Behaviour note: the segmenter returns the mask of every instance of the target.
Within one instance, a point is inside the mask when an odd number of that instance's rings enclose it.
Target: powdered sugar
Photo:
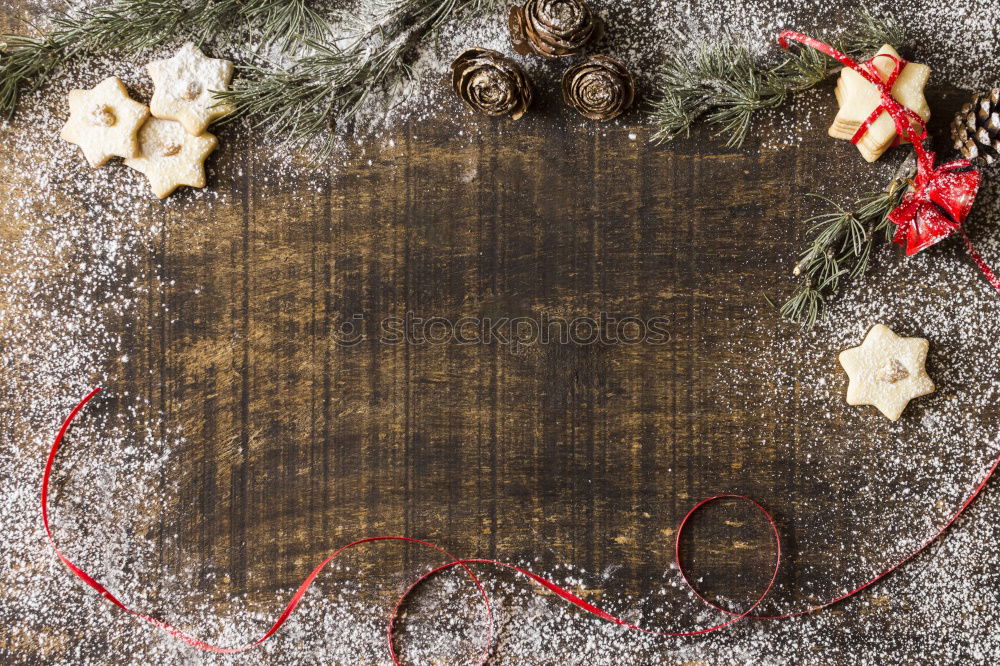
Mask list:
[[[62,663],[103,663],[102,655],[135,663],[384,663],[384,617],[396,594],[422,567],[383,581],[353,577],[366,555],[349,556],[324,579],[274,640],[240,658],[204,656],[119,612],[74,580],[52,556],[39,525],[37,502],[42,463],[56,426],[91,385],[111,383],[108,406],[92,410],[74,431],[73,448],[89,455],[61,458],[54,495],[57,539],[71,547],[72,556],[123,598],[224,645],[257,638],[292,592],[288,589],[264,606],[226,597],[226,581],[218,580],[220,601],[199,597],[196,571],[163,572],[158,551],[175,540],[156,520],[175,496],[168,460],[187,443],[178,426],[135,399],[125,343],[143,289],[160,289],[154,245],[186,207],[227,203],[238,184],[238,165],[210,175],[209,189],[155,203],[141,177],[118,164],[92,171],[72,147],[55,139],[64,114],[62,92],[117,74],[144,100],[151,90],[140,63],[172,53],[168,47],[125,62],[109,58],[83,61],[25,100],[20,120],[4,128],[5,155],[0,252],[2,418],[0,430],[0,565],[6,588],[0,600],[0,654],[7,663],[29,662],[34,654]],[[745,318],[769,332],[760,346],[744,350],[748,363],[720,369],[718,399],[735,410],[794,409],[811,415],[795,438],[778,441],[820,488],[849,468],[858,482],[856,493],[821,492],[806,506],[796,503],[794,526],[802,563],[795,582],[776,591],[772,609],[794,609],[805,595],[829,599],[911,550],[957,506],[997,452],[996,409],[1000,372],[993,342],[1000,335],[997,298],[954,242],[904,261],[886,246],[871,276],[849,284],[820,328],[810,334],[773,326],[774,314],[748,295]],[[1000,651],[995,627],[1000,596],[992,573],[1000,559],[992,516],[1000,504],[997,492],[987,492],[966,519],[929,554],[842,610],[779,624],[744,623],[704,641],[661,640],[583,617],[522,579],[484,570],[500,620],[496,663],[836,663],[876,664],[922,660],[930,653],[944,663],[981,663]],[[660,59],[728,29],[747,36],[767,58],[779,27],[838,29],[845,19],[822,2],[799,3],[793,12],[783,0],[712,3],[647,1],[634,3],[593,2],[609,24],[606,52],[627,62],[648,88]],[[418,54],[409,96],[392,108],[372,102],[354,134],[344,139],[344,160],[368,160],[408,122],[415,133],[426,120],[453,123],[457,142],[472,141],[476,131],[444,82],[451,59],[469,45],[510,52],[500,10],[436,35]],[[931,340],[930,370],[940,392],[914,403],[898,424],[871,419],[871,413],[842,404],[844,382],[835,353],[857,343],[876,321]],[[912,56],[934,69],[932,81],[981,86],[996,82],[998,20],[991,0],[928,1],[893,6],[915,34]],[[400,640],[411,663],[468,661],[481,643],[479,602],[469,582],[456,572],[432,584],[408,617]],[[674,631],[719,621],[686,593],[675,572],[667,569],[643,596],[620,595],[607,600],[606,610],[642,624]],[[765,143],[792,144],[801,133],[822,131],[829,120],[830,94],[814,90],[794,100],[807,119],[787,127],[788,107],[773,115],[775,126],[761,128]],[[982,194],[968,230],[985,256],[1000,259],[1000,191],[994,176]],[[559,65],[521,58],[541,92],[539,105],[554,123],[585,125],[558,104]],[[262,140],[280,163],[274,179],[294,179],[305,198],[314,193],[311,173],[272,136]],[[582,571],[569,566],[543,572],[570,588],[615,588],[614,571]],[[875,427],[882,449],[867,449],[850,440],[830,442],[824,423],[844,419],[854,431]],[[830,543],[818,529],[834,511],[860,536],[856,543]],[[808,554],[820,549],[841,553],[839,570],[809,568]],[[902,614],[923,633],[886,633],[885,614]],[[742,390],[748,376],[771,376],[773,391],[763,396]],[[240,150],[257,130],[240,124],[222,150]],[[860,182],[830,183],[830,192],[848,200],[868,185]],[[238,46],[223,43],[205,49],[215,57],[241,58]],[[845,651],[843,633],[877,649]],[[894,167],[888,161],[865,173],[884,180]],[[611,126],[634,125],[641,141],[641,117],[631,114]],[[183,600],[177,608],[155,608],[167,598]]]

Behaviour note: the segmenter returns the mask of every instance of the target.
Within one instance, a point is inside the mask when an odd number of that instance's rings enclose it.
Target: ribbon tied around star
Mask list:
[[[890,54],[879,54],[861,64],[826,44],[797,32],[787,30],[780,33],[778,40],[782,48],[789,48],[789,41],[798,42],[815,49],[855,71],[880,90],[881,103],[862,124],[850,141],[857,144],[883,111],[889,114],[897,130],[897,141],[905,139],[913,144],[917,160],[917,172],[901,202],[887,217],[898,227],[892,240],[905,248],[907,256],[911,256],[958,232],[962,232],[967,250],[992,285],[1000,292],[1000,282],[975,250],[961,228],[977,196],[982,179],[981,173],[965,158],[936,166],[934,153],[923,146],[927,136],[926,125],[922,118],[893,97],[892,88],[907,62]],[[878,56],[894,60],[893,70],[884,82],[872,63]]]

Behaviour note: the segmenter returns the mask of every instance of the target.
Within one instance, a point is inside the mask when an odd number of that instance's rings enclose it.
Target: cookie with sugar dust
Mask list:
[[[116,77],[110,77],[88,90],[77,89],[69,92],[68,97],[70,115],[60,132],[60,138],[79,147],[90,165],[96,168],[101,166],[113,157],[131,158],[139,155],[138,131],[150,113],[146,106],[132,99],[121,80]]]
[[[841,352],[839,360],[849,378],[846,400],[849,405],[868,405],[876,407],[887,418],[894,421],[899,419],[903,411],[912,399],[932,393],[936,387],[926,372],[925,365],[929,344],[928,339],[913,337],[900,337],[883,324],[877,324],[870,329],[861,345]]]
[[[232,61],[207,57],[194,43],[188,42],[181,47],[173,57],[148,63],[146,68],[154,84],[154,90],[150,103],[150,109],[154,117],[180,122],[188,133],[196,136],[202,134],[213,121],[232,112],[232,105],[220,104],[212,92],[227,90],[232,79],[234,68]]]
[[[882,103],[882,90],[852,68],[845,67],[840,74],[835,91],[839,109],[829,132],[830,137],[851,140],[869,118]],[[885,44],[870,62],[860,64],[883,82],[887,81],[899,62],[904,63],[891,89],[891,93],[894,99],[926,123],[930,117],[930,109],[923,94],[932,71],[927,65],[901,61],[898,53],[892,46]],[[898,141],[905,141],[905,137],[899,137],[893,119],[887,111],[883,110],[866,130],[856,143],[858,149],[866,161],[873,162]]]
[[[149,118],[139,132],[140,156],[124,160],[125,164],[145,175],[155,195],[162,200],[182,185],[198,188],[204,187],[206,181],[204,161],[215,149],[218,143],[215,136],[207,132],[197,136],[190,135],[177,121]]]

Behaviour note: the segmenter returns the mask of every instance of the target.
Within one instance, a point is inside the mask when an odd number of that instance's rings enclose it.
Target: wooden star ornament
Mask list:
[[[835,93],[840,107],[828,134],[835,138],[851,140],[865,121],[881,104],[881,91],[871,82],[849,67],[845,67],[840,74]],[[891,90],[893,97],[904,106],[913,111],[926,123],[930,117],[930,110],[924,95],[924,89],[929,79],[931,70],[927,65],[907,62],[900,72]],[[889,113],[883,110],[856,145],[864,158],[871,163],[875,161],[897,141],[896,127]],[[878,74],[883,82],[887,80],[897,65],[893,58],[899,59],[899,54],[887,43],[878,51],[878,55],[870,61],[874,72]]]
[[[151,117],[139,131],[140,156],[124,160],[126,165],[144,174],[148,180],[155,195],[162,200],[178,187],[184,185],[200,188],[205,186],[204,160],[217,146],[216,136],[206,132],[199,136],[191,136],[178,122]]]
[[[838,359],[850,378],[846,400],[849,405],[875,405],[889,420],[897,421],[911,399],[934,392],[935,386],[924,368],[929,345],[925,338],[902,338],[881,323],[871,328],[861,345],[841,352]]]
[[[194,43],[187,42],[172,58],[150,62],[146,68],[155,85],[150,104],[151,111],[154,117],[179,121],[188,133],[199,136],[212,121],[233,111],[232,105],[219,104],[211,92],[227,90],[233,75],[233,63],[229,60],[208,58]]]
[[[131,99],[122,81],[116,77],[109,77],[90,90],[72,90],[68,95],[70,115],[60,134],[61,139],[79,146],[88,162],[95,168],[103,165],[113,156],[129,158],[138,155],[139,148],[137,132],[149,114],[149,109],[144,105]]]

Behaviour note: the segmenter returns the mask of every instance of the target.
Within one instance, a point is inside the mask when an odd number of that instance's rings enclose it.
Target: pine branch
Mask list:
[[[5,36],[0,54],[0,113],[8,117],[13,116],[20,92],[40,86],[56,66],[82,54],[103,52],[112,48],[131,51],[158,44],[175,35],[178,27],[194,22],[197,8],[188,6],[180,0],[118,0],[106,6],[57,17],[53,22],[55,28],[43,37]],[[198,7],[204,9],[208,4],[208,0],[203,0]]]
[[[875,241],[880,235],[887,241],[891,240],[894,228],[887,215],[899,204],[908,183],[915,171],[912,156],[902,164],[886,190],[867,195],[847,209],[820,195],[810,195],[830,203],[832,210],[807,219],[813,238],[809,248],[803,252],[792,273],[800,280],[791,297],[780,307],[780,314],[807,329],[813,327],[823,316],[828,298],[837,292],[841,279],[858,277],[867,270]]]
[[[391,0],[370,26],[361,28],[341,46],[309,41],[308,45],[314,52],[299,59],[286,70],[251,65],[242,68],[247,76],[238,81],[231,91],[217,94],[219,101],[234,105],[235,112],[230,119],[244,115],[256,117],[256,125],[267,127],[272,134],[285,136],[290,144],[299,144],[321,136],[319,155],[326,156],[333,147],[332,131],[336,125],[344,126],[355,119],[368,100],[385,89],[399,84],[411,73],[408,62],[417,43],[457,16],[469,15],[492,8],[498,0]]]
[[[79,56],[116,51],[131,53],[145,48],[158,46],[184,35],[199,42],[217,33],[237,29],[258,29],[264,40],[278,42],[286,49],[295,39],[317,37],[325,27],[323,19],[307,5],[308,0],[114,0],[106,5],[59,16],[54,19],[52,32],[40,37],[9,35],[0,38],[0,114],[10,118],[15,110],[20,93],[41,85],[56,67]]]
[[[14,113],[20,93],[24,90],[41,84],[56,65],[65,47],[63,43],[49,36],[35,38],[15,35],[5,35],[0,53],[0,114],[10,118]]]
[[[753,119],[760,110],[780,106],[792,94],[813,87],[839,68],[836,62],[811,48],[797,47],[785,53],[778,64],[770,66],[760,64],[747,46],[733,39],[723,40],[715,45],[701,47],[692,57],[680,57],[667,62],[660,75],[659,91],[651,105],[651,119],[657,129],[652,138],[659,142],[668,141],[680,135],[688,135],[693,125],[701,119],[718,128],[718,134],[727,136],[727,146],[740,146],[745,139]],[[853,56],[870,55],[887,42],[897,47],[904,41],[904,33],[899,23],[890,15],[875,15],[866,10],[858,12],[857,26],[833,42],[834,48]]]

